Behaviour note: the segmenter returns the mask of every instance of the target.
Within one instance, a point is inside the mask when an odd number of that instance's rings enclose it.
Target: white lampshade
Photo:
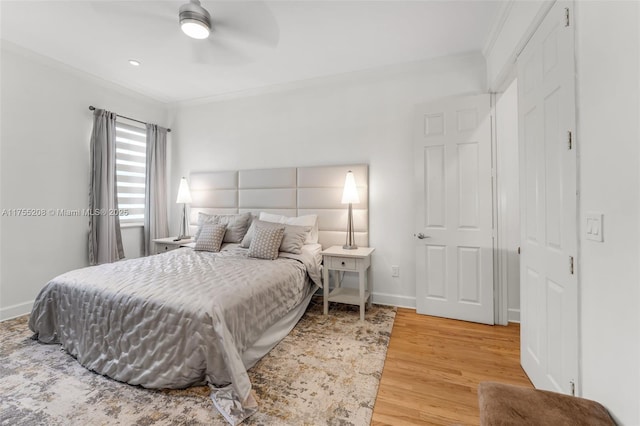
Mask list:
[[[354,176],[352,171],[348,171],[347,176],[346,174],[344,189],[342,199],[342,204],[356,203],[360,202]]]
[[[185,177],[182,177],[180,182],[176,203],[180,203],[189,204],[193,201],[192,200],[189,188],[188,183]]]

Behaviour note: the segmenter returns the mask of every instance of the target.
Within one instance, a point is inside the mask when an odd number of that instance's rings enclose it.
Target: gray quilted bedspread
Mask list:
[[[75,270],[56,277],[45,286],[36,299],[28,325],[40,341],[47,343],[59,343],[85,367],[120,381],[150,388],[181,388],[206,383],[231,390],[232,398],[239,404],[249,398],[251,385],[240,355],[257,340],[262,333],[301,301],[308,289],[307,270],[312,278],[320,277],[311,255],[290,256],[272,261],[248,258],[244,249],[233,249],[219,253],[198,252],[187,247],[157,255]]]

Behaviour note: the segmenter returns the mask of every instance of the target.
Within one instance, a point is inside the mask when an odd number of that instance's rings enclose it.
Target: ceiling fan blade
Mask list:
[[[280,33],[278,24],[275,17],[267,5],[262,1],[209,2],[203,2],[203,4],[210,12],[212,19],[212,35],[226,38],[231,37],[240,41],[272,47],[276,47],[279,42]]]
[[[100,15],[112,16],[116,23],[120,23],[124,21],[128,23],[151,25],[155,23],[162,22],[166,23],[171,22],[178,26],[178,10],[181,2],[167,1],[92,1],[88,4]]]
[[[220,66],[237,66],[246,64],[253,61],[251,58],[243,54],[237,49],[228,46],[223,42],[210,38],[206,40],[189,40],[191,49],[193,62],[201,64]]]

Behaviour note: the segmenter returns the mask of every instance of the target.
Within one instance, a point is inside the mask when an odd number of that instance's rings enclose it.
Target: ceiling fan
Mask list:
[[[144,37],[154,37],[151,42],[166,46],[168,42],[181,48],[191,50],[191,60],[196,63],[226,66],[240,65],[254,61],[263,54],[276,47],[279,41],[279,27],[274,15],[264,1],[207,1],[191,0],[187,3],[174,1],[102,1],[90,2],[100,15],[111,14],[118,22],[134,28],[140,27],[145,29]],[[183,35],[178,27],[182,29]]]
[[[182,31],[188,36],[195,39],[205,39],[209,37],[211,29],[211,18],[209,13],[206,9],[202,7],[199,0],[192,0],[179,8],[179,20]]]

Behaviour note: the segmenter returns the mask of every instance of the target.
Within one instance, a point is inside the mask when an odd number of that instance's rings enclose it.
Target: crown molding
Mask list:
[[[489,33],[483,47],[482,52],[483,56],[486,58],[493,48],[497,39],[502,31],[515,2],[515,0],[508,0],[505,2],[503,2]]]

